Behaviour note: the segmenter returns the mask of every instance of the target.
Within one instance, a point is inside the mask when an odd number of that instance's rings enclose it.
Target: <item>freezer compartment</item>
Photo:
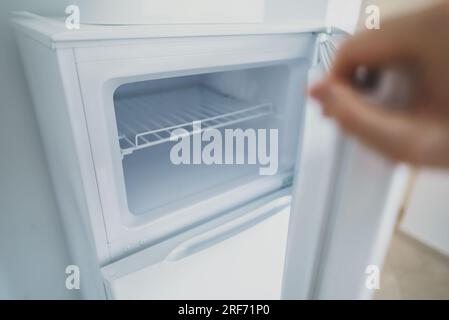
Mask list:
[[[210,72],[123,84],[114,93],[114,102],[119,146],[122,158],[124,188],[129,211],[136,216],[144,216],[151,220],[223,193],[251,185],[252,191],[260,185],[259,197],[290,185],[300,128],[300,119],[306,63],[301,60],[266,66],[239,68],[230,71]],[[210,152],[208,160],[204,158],[205,150],[212,142],[201,137],[211,129],[219,130],[219,137],[214,136],[213,141],[219,138],[220,156],[216,154],[217,148]],[[229,129],[244,133],[239,142],[236,136],[226,141]],[[260,162],[259,143],[265,143],[264,162]],[[187,156],[184,148],[174,150],[182,141],[188,141]],[[248,192],[248,202],[258,193]],[[264,167],[269,174],[262,174]],[[262,180],[271,181],[270,186]],[[223,202],[223,210],[228,209]],[[231,140],[232,146],[227,148]]]

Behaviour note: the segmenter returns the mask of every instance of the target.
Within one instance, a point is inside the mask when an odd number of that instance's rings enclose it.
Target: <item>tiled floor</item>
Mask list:
[[[389,250],[381,276],[381,289],[375,294],[375,299],[449,299],[449,258],[442,255],[404,234],[398,231],[394,237]]]

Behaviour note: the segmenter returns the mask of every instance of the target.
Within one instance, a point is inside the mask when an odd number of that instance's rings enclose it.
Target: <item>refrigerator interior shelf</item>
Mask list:
[[[123,96],[115,99],[115,105],[120,147],[122,155],[128,155],[134,151],[164,143],[169,141],[173,130],[180,128],[185,129],[185,134],[190,135],[201,132],[210,128],[218,128],[273,114],[273,107],[271,103],[261,103],[244,101],[218,92],[205,86],[198,85],[189,87],[148,94]],[[196,121],[201,121],[201,129],[192,125]]]

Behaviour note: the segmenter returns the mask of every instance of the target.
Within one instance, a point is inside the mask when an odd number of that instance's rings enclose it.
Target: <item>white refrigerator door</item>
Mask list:
[[[373,287],[365,285],[369,275],[377,272],[380,267],[390,239],[405,185],[406,177],[403,170],[396,170],[396,166],[364,147],[344,136],[331,120],[326,119],[322,116],[319,108],[313,100],[309,100],[306,106],[302,144],[296,173],[283,282],[283,299],[334,298],[363,299],[371,297]],[[324,54],[318,49],[317,63],[309,72],[309,84],[322,78],[329,65],[329,51]]]
[[[290,207],[290,196],[275,195],[269,199],[262,199],[241,210],[245,214],[193,235],[187,234],[181,239],[173,239],[142,251],[102,268],[108,297],[114,299],[280,299]]]

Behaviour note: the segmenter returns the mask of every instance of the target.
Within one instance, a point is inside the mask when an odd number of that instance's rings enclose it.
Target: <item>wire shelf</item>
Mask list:
[[[182,128],[187,135],[192,135],[211,128],[218,128],[273,114],[273,108],[271,103],[254,103],[237,99],[223,94],[203,86],[191,87],[149,94],[119,97],[115,101],[115,106],[120,147],[123,156],[130,154],[134,151],[164,143],[169,141],[173,130]],[[201,131],[193,124],[197,121],[201,121]]]

